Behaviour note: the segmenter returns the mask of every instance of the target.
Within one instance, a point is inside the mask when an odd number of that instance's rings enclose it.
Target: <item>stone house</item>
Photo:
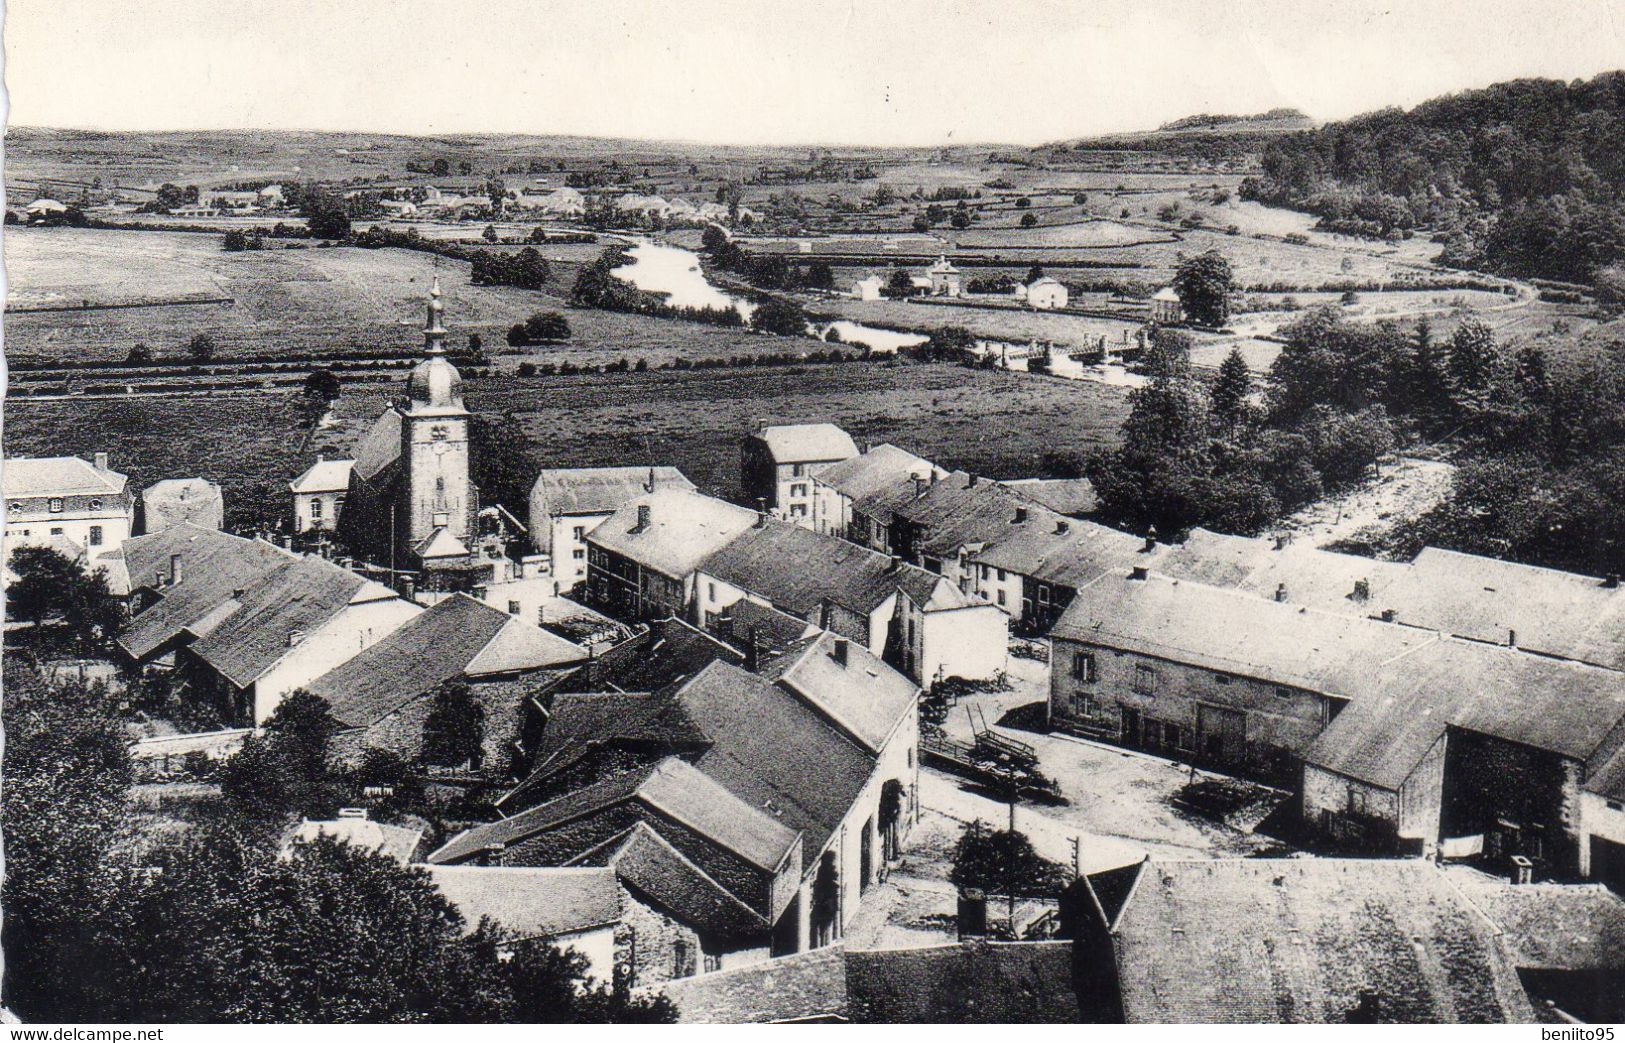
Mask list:
[[[858,449],[849,434],[832,423],[763,425],[742,442],[741,463],[743,491],[748,501],[762,506],[782,518],[804,525],[812,513],[812,477],[822,467],[858,456]]]

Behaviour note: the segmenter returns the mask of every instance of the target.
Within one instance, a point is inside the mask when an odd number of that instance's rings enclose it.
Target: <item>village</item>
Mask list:
[[[1387,954],[1415,946],[1403,1017],[1496,1021],[1606,1017],[1584,983],[1621,969],[1625,846],[1625,604],[1617,575],[1583,576],[1434,549],[1391,562],[1322,549],[1288,535],[1243,537],[1195,529],[1175,543],[1098,524],[1086,478],[985,478],[887,443],[863,445],[834,423],[758,424],[737,448],[742,486],[729,500],[708,495],[670,464],[540,469],[524,517],[481,499],[461,376],[447,349],[455,325],[436,282],[424,303],[423,348],[403,387],[345,457],[285,476],[287,528],[272,538],[231,535],[219,485],[182,474],[133,490],[113,454],[5,460],[6,548],[13,587],[43,573],[94,575],[123,607],[108,657],[35,658],[43,674],[165,692],[164,708],[142,713],[130,753],[147,800],[197,790],[296,707],[317,700],[333,723],[332,758],[355,769],[389,757],[435,791],[483,796],[425,815],[392,801],[405,779],[369,786],[330,818],[300,818],[285,845],[332,837],[422,869],[471,925],[484,919],[582,952],[595,979],[670,999],[682,1020],[907,1020],[929,996],[970,1018],[1137,1021],[1276,1018],[1280,975],[1290,973],[1298,1017],[1329,1021],[1393,1016]],[[982,833],[1016,839],[1049,874],[1007,857],[974,879],[964,860]],[[1233,953],[1249,953],[1268,970],[1236,979]],[[1367,940],[1351,951],[1336,923]]]

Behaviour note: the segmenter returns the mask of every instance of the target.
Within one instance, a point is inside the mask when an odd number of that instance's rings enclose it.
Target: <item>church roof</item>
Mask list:
[[[392,407],[383,412],[374,422],[357,449],[353,467],[354,474],[364,479],[372,479],[400,457],[401,414]]]
[[[470,553],[466,545],[445,527],[439,527],[412,548],[414,553],[422,560],[457,557],[467,557]]]

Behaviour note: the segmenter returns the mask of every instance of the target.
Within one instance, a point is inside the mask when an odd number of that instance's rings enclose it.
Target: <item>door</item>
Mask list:
[[[1617,893],[1625,894],[1625,845],[1594,835],[1590,836],[1591,876]]]
[[[1121,741],[1124,746],[1139,747],[1141,740],[1140,713],[1136,710],[1124,708],[1121,711]]]
[[[1243,761],[1246,735],[1245,714],[1241,711],[1199,703],[1197,727],[1198,748],[1204,757],[1213,761],[1232,764]]]

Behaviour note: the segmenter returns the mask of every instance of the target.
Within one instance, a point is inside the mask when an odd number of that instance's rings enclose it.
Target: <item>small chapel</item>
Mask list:
[[[443,307],[438,276],[431,290],[423,333],[425,358],[414,367],[403,395],[374,422],[356,452],[339,531],[352,552],[369,564],[395,573],[413,573],[422,590],[464,590],[490,579],[505,563],[500,532],[481,534],[480,495],[470,476],[469,412],[464,405],[462,377],[447,355]]]

